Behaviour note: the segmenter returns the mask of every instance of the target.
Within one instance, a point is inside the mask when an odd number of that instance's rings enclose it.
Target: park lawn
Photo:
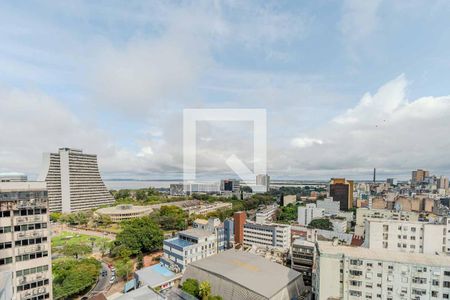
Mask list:
[[[104,241],[108,243],[109,239],[101,237],[92,236],[83,234],[78,234],[70,232],[67,232],[63,231],[58,235],[51,238],[52,247],[60,247],[65,245],[66,244],[86,244],[91,245],[93,241],[96,245]]]

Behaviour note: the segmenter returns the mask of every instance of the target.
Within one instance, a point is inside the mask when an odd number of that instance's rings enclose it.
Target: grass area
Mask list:
[[[58,235],[51,238],[52,247],[60,247],[65,245],[66,244],[86,244],[91,245],[93,241],[96,245],[104,241],[108,243],[109,239],[101,237],[92,236],[83,234],[78,234],[70,232],[67,232],[63,231]]]
[[[106,226],[89,227],[88,225],[87,229],[98,230],[102,231],[116,234],[120,232],[121,230],[120,224],[114,223],[112,223]]]

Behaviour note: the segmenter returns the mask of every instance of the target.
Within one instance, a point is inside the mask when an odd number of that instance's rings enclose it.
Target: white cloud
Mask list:
[[[301,148],[305,148],[310,147],[316,145],[322,145],[323,143],[323,141],[319,139],[304,137],[302,138],[296,138],[292,139],[291,143],[294,147]]]
[[[297,170],[303,174],[315,174],[315,176],[327,176],[341,172],[341,174],[359,174],[363,172],[369,173],[375,166],[380,170],[397,174],[408,174],[410,170],[420,167],[430,169],[437,173],[450,174],[450,164],[446,159],[447,153],[450,148],[450,140],[446,138],[448,129],[450,125],[450,96],[436,97],[425,97],[408,101],[406,94],[407,82],[403,74],[395,79],[385,84],[373,95],[368,93],[363,96],[358,104],[353,108],[331,120],[328,124],[307,133],[319,141],[327,141],[318,147],[312,147],[313,141],[293,139],[299,144],[293,143],[293,148],[280,157],[272,157],[275,168],[280,171],[284,169]]]

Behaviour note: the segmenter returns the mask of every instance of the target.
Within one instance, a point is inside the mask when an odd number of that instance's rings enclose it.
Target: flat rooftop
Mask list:
[[[176,279],[177,278],[181,277],[181,274],[177,274],[171,271],[165,267],[159,264],[158,264],[138,270],[134,273],[138,276],[139,281],[145,283],[143,284],[148,285],[151,287],[156,287]]]
[[[232,249],[191,263],[188,268],[192,267],[200,269],[217,276],[224,277],[229,280],[267,298],[270,298],[293,281],[301,278],[301,274],[291,269],[270,261],[257,255],[237,250]]]
[[[200,229],[194,228],[190,229],[189,229],[179,232],[179,234],[184,235],[192,236],[193,237],[200,238],[209,237],[212,233],[208,231]]]
[[[194,243],[191,242],[186,240],[181,239],[177,237],[170,239],[164,241],[164,242],[172,244],[176,246],[182,247],[182,248],[193,245]]]
[[[6,192],[25,191],[38,191],[47,190],[47,187],[46,182],[40,181],[27,181],[23,182],[0,182],[0,192]]]
[[[333,246],[332,242],[318,241],[319,252],[322,254],[335,255],[344,255],[352,258],[356,258],[372,260],[410,264],[417,264],[427,266],[434,266],[438,267],[445,266],[450,266],[450,256],[440,255],[433,255],[418,253],[411,253],[377,249],[371,249],[363,247],[354,247],[341,245]]]
[[[117,206],[102,208],[99,209],[95,212],[102,214],[117,214],[136,213],[142,213],[146,212],[151,213],[153,210],[151,206],[143,206],[123,205],[117,205]]]

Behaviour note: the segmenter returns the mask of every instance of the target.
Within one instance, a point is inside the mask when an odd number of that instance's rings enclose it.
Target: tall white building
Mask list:
[[[60,148],[58,153],[44,153],[43,160],[43,168],[39,177],[39,181],[47,181],[49,204],[50,211],[65,212],[79,211],[97,208],[102,205],[113,205],[114,199],[104,184],[100,175],[97,162],[97,156],[92,154],[85,154],[80,150],[65,148]]]
[[[266,193],[269,190],[270,186],[270,176],[266,174],[261,174],[256,176],[256,185],[259,186],[264,186]]]
[[[45,182],[2,182],[0,188],[0,299],[17,300],[31,300],[52,299],[51,247],[49,232],[49,225],[47,191]]]
[[[341,299],[346,300],[366,299],[395,300],[407,300],[412,299],[427,300],[450,299],[450,257],[446,256],[411,253],[403,253],[395,251],[381,250],[374,250],[365,248],[334,245],[330,242],[319,242],[317,244],[317,253],[315,267],[315,276],[314,285],[317,300]]]
[[[299,206],[298,209],[298,222],[299,224],[304,226],[308,226],[311,221],[315,219],[324,217],[325,213],[324,209],[322,208],[318,208],[317,209],[316,204],[308,203],[310,204],[306,204],[306,206]]]
[[[431,254],[435,254],[450,253],[450,219],[445,218],[441,224],[421,222],[411,222],[392,220],[376,220],[370,219],[366,220],[365,239],[364,246],[373,249],[383,249],[404,252],[409,252]]]

